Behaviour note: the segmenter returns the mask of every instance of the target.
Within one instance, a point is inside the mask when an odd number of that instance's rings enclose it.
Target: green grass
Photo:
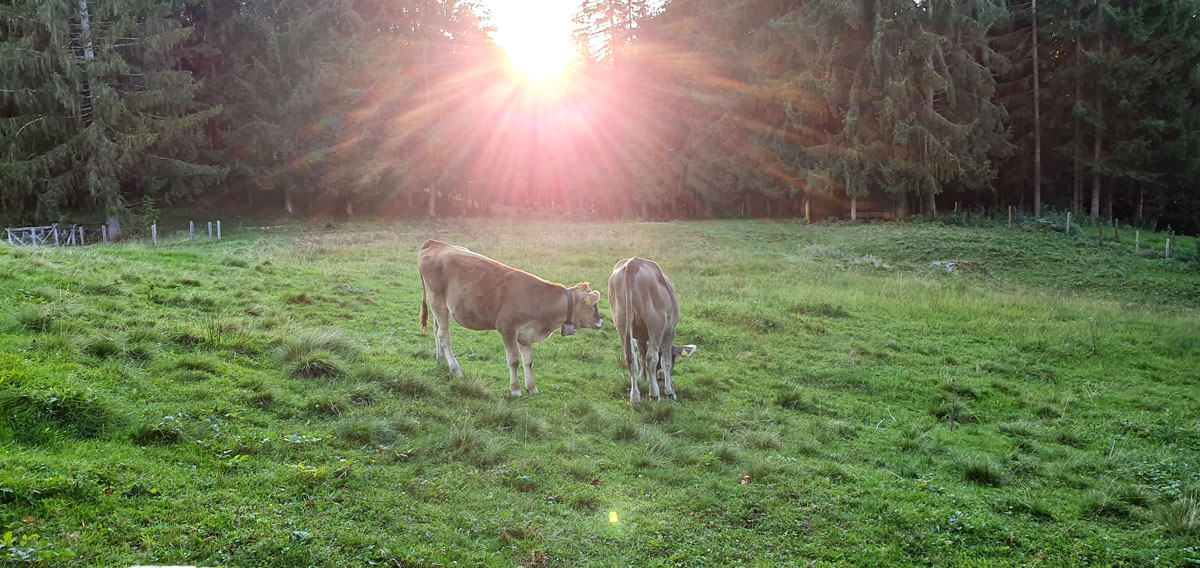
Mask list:
[[[1168,262],[1122,244],[1043,231],[917,224],[718,222],[571,225],[471,220],[424,224],[359,224],[332,231],[298,227],[216,242],[0,250],[0,435],[0,536],[0,566],[40,553],[55,567],[172,564],[247,566],[470,565],[822,565],[1182,565],[1199,562],[1200,362],[1200,266],[1187,239]],[[658,261],[680,292],[678,340],[700,348],[674,368],[678,401],[629,405],[627,377],[611,321],[602,330],[552,337],[532,349],[540,396],[509,400],[507,363],[498,333],[452,328],[454,350],[466,376],[457,379],[433,360],[434,338],[417,331],[421,291],[414,257],[426,238],[446,239],[560,283],[587,281],[603,291],[614,261],[636,254]],[[955,261],[955,273],[928,268],[932,261]],[[1142,234],[1143,246],[1161,245],[1161,235]]]

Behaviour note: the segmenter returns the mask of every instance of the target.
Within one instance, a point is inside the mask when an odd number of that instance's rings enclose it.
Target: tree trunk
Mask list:
[[[80,39],[84,46],[84,53],[85,65],[84,69],[85,79],[84,85],[87,90],[80,102],[80,114],[84,127],[90,126],[94,122],[96,115],[94,100],[97,93],[95,82],[91,75],[90,63],[95,59],[94,49],[90,34],[91,30],[89,9],[86,0],[80,0],[79,4],[80,12]]]
[[[1098,219],[1100,215],[1101,182],[1100,177],[1100,166],[1103,130],[1101,125],[1098,121],[1096,127],[1093,151],[1093,175],[1090,214],[1093,219]],[[1097,119],[1102,121],[1103,115],[1103,95],[1098,84],[1096,89]],[[1098,54],[1102,55],[1104,50],[1103,19],[1103,12],[1099,11],[1101,25],[1098,26],[1099,34]]]
[[[1141,223],[1143,216],[1144,193],[1145,193],[1144,187],[1139,188],[1139,192],[1135,215],[1135,222],[1139,224]]]
[[[1074,167],[1072,202],[1072,211],[1077,214],[1081,211],[1083,186],[1082,157],[1082,143],[1080,121],[1073,113],[1074,131],[1073,135]],[[1082,98],[1082,70],[1080,62],[1082,61],[1081,52],[1081,39],[1077,35],[1076,42],[1075,64],[1077,73],[1075,79],[1075,94],[1074,105],[1080,105]]]
[[[925,194],[925,215],[932,218],[937,215],[936,197],[934,193],[930,191]]]
[[[811,197],[810,193],[806,192],[804,196],[803,203],[803,212],[805,220],[811,223]]]
[[[1040,107],[1040,91],[1039,78],[1037,17],[1036,0],[1032,0],[1032,31],[1033,97],[1034,127],[1034,184],[1033,193],[1035,217],[1041,217],[1041,180],[1042,176],[1041,167]]]
[[[345,204],[346,214],[347,217],[353,217],[353,203],[351,199],[347,199]]]
[[[903,220],[908,218],[909,214],[909,207],[907,193],[901,193],[896,199],[895,214],[896,220]]]
[[[435,187],[431,186],[427,188],[429,196],[428,205],[428,213],[427,213],[429,217],[436,217],[436,213],[437,191]]]
[[[286,211],[289,215],[293,214],[294,210],[293,202],[292,197],[290,191],[285,190],[284,201],[284,206]]]
[[[1113,220],[1113,189],[1112,184],[1109,184],[1105,189],[1105,214],[1107,222],[1111,224]]]
[[[850,220],[856,220],[857,216],[857,197],[851,194],[850,199]]]

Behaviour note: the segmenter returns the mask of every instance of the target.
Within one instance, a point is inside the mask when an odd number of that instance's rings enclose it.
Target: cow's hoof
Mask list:
[[[511,390],[510,393],[513,398],[519,398],[522,396],[522,392],[519,388],[515,390]]]
[[[527,391],[528,396],[535,396],[539,394],[539,391],[535,388],[532,389]]]

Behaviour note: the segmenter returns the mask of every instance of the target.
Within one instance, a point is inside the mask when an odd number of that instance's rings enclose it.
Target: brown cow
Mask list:
[[[634,257],[617,262],[609,281],[608,294],[614,324],[621,338],[627,369],[631,378],[630,402],[640,402],[640,392],[637,384],[638,362],[633,353],[633,341],[637,342],[638,351],[643,359],[642,375],[649,377],[651,400],[659,400],[658,378],[662,378],[666,395],[676,399],[670,374],[678,356],[686,357],[696,350],[696,345],[674,346],[675,328],[679,318],[679,308],[675,291],[671,283],[654,261]]]
[[[461,377],[462,371],[452,352],[449,327],[451,317],[463,327],[473,330],[498,330],[504,343],[510,372],[510,391],[512,396],[521,397],[517,368],[523,363],[526,393],[532,395],[538,393],[531,371],[531,344],[545,340],[555,329],[561,329],[564,336],[573,334],[575,327],[601,329],[602,320],[598,310],[599,292],[591,290],[586,282],[569,288],[542,279],[457,246],[429,239],[418,252],[418,264],[423,286],[423,296],[420,314],[421,333],[426,333],[430,306],[434,315],[436,355],[437,362],[447,362],[450,370]]]

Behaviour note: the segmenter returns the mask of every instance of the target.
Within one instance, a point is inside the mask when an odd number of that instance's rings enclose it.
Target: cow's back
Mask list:
[[[537,292],[548,285],[552,288],[558,286],[559,291],[555,295],[561,294],[561,286],[550,284],[535,276],[461,247],[438,241],[430,240],[423,245],[418,254],[418,265],[426,292],[434,302],[440,301],[444,303],[457,321],[466,328],[476,330],[491,330],[502,324],[522,319],[530,307],[537,307],[545,301]]]
[[[645,340],[648,327],[657,329],[659,333],[668,330],[673,331],[679,319],[678,301],[672,284],[654,261],[633,257],[618,262],[614,267],[614,272],[610,280],[609,291],[609,300],[615,315],[618,311],[624,318],[629,317],[635,339]]]
[[[473,252],[466,248],[430,239],[423,245],[418,254],[418,267],[426,286],[434,286],[438,292],[445,290],[445,287],[452,284],[456,287],[470,287],[474,285],[481,286],[490,282],[493,287],[514,269],[491,259]]]

